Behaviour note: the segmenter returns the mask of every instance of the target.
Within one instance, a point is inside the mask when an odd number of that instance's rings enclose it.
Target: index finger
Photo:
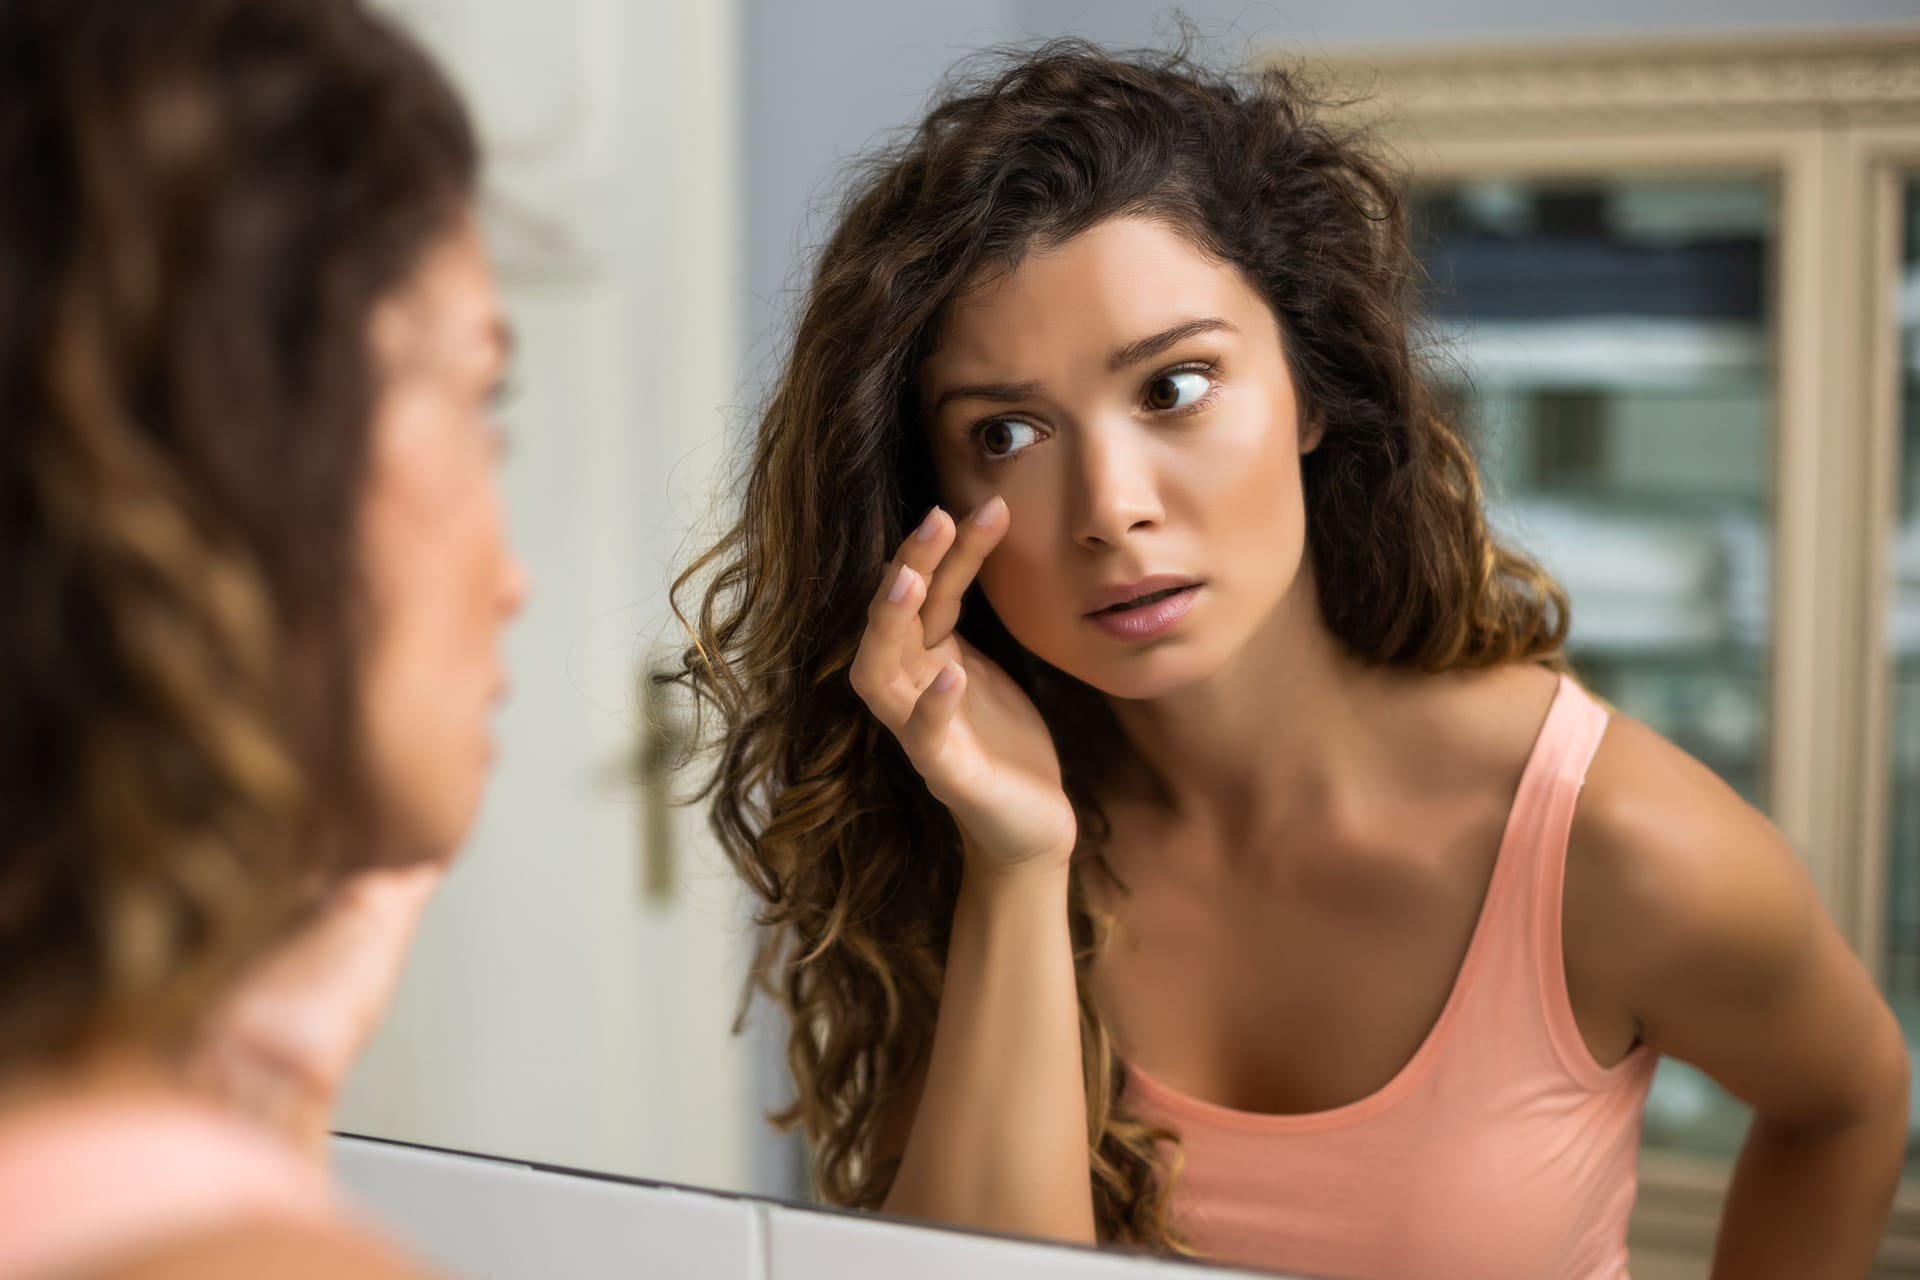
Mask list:
[[[1004,499],[996,494],[983,504],[965,521],[958,525],[953,545],[939,563],[930,583],[926,600],[921,609],[923,643],[930,648],[947,638],[957,624],[964,595],[976,578],[985,560],[999,544],[1010,527],[1010,512]]]

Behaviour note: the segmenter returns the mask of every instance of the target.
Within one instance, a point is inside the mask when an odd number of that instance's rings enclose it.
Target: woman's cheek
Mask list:
[[[982,567],[978,582],[999,619],[1017,641],[1047,658],[1049,634],[1059,629],[1062,619],[1053,616],[1072,603],[1065,599],[1065,588],[1056,582],[1051,566],[1041,558],[1024,553],[1024,547],[1002,543]]]

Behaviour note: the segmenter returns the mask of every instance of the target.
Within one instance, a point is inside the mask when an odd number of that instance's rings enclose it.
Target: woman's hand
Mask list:
[[[194,1081],[220,1102],[276,1131],[322,1163],[336,1103],[350,1069],[373,1036],[397,986],[419,919],[446,872],[443,864],[429,863],[359,872],[338,887],[318,914],[258,967],[220,1006],[196,1043],[189,1068]]]
[[[1004,671],[955,634],[962,598],[1011,521],[1005,502],[995,496],[961,526],[937,507],[888,564],[869,610],[869,622],[851,670],[852,686],[878,719],[896,736],[933,796],[947,806],[959,826],[970,862],[992,870],[1064,867],[1075,843],[1076,821],[1062,784],[1058,755],[1046,725],[1032,702]]]

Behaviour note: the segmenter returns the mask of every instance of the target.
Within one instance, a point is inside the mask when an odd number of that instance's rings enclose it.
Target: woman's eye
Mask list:
[[[1199,401],[1211,387],[1211,378],[1196,369],[1162,374],[1147,385],[1146,402],[1148,408],[1157,411],[1175,410],[1188,407]]]
[[[1028,447],[1038,439],[1038,431],[1029,424],[1015,420],[995,420],[985,424],[978,433],[980,444],[989,457],[997,459],[1009,457]]]

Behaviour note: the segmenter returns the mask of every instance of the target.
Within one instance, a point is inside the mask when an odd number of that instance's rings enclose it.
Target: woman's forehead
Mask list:
[[[1154,220],[1125,218],[1106,221],[1055,247],[1027,255],[1018,265],[984,280],[958,297],[942,323],[939,342],[922,371],[923,391],[939,394],[930,382],[1008,376],[1047,359],[1105,361],[1125,345],[1199,318],[1219,317],[1244,333],[1251,314],[1266,307],[1237,271],[1204,254],[1190,239]]]

